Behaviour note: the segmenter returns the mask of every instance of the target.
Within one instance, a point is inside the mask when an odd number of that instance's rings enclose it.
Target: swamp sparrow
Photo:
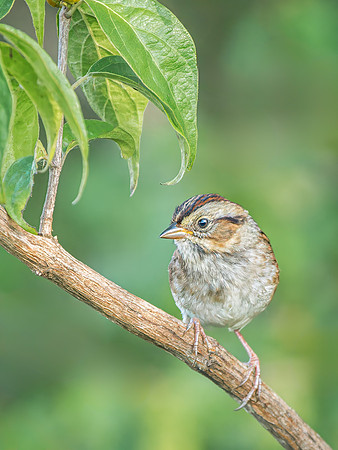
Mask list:
[[[197,357],[199,333],[209,348],[209,344],[201,324],[228,328],[236,334],[249,356],[247,375],[241,385],[247,382],[252,372],[254,372],[253,387],[237,409],[244,407],[255,393],[259,394],[261,384],[260,375],[260,363],[257,356],[246,342],[239,331],[257,315],[265,309],[271,300],[279,280],[279,269],[269,240],[246,210],[239,205],[228,200],[217,194],[196,195],[187,200],[175,209],[171,224],[159,237],[173,240],[177,247],[169,265],[169,281],[173,297],[182,314],[183,322],[187,324],[187,329],[194,324],[195,334],[193,346],[194,353]]]

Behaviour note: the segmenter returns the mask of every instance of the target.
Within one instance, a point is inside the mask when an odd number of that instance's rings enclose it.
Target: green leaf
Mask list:
[[[7,80],[0,65],[0,99],[1,97],[0,106],[0,167],[1,167],[3,156],[7,141],[9,132],[10,122],[12,111],[12,99],[10,90],[8,85]],[[0,179],[0,203],[4,203],[1,178]]]
[[[87,119],[85,122],[87,130],[88,140],[90,141],[96,139],[109,139],[113,140],[118,143],[122,150],[125,144],[130,148],[132,145],[133,140],[131,136],[126,133],[118,127],[115,127],[110,123],[99,120],[91,119]],[[69,124],[65,124],[63,136],[63,151],[66,156],[73,148],[75,148],[78,144],[71,131],[68,125]],[[127,148],[126,151],[121,150],[122,155],[127,152]]]
[[[129,168],[131,176],[131,182],[130,186],[131,194],[132,195],[136,187],[138,174],[139,172],[138,161],[132,157],[125,156],[134,143],[133,137],[124,130],[119,127],[115,127],[111,124],[100,120],[89,119],[85,121],[89,141],[96,139],[110,139],[115,141],[119,146],[121,150],[121,156],[128,160],[128,164],[136,164],[136,166]],[[72,134],[69,126],[65,123],[63,138],[63,149],[65,156],[75,147],[79,144],[77,142]]]
[[[59,70],[48,54],[32,39],[24,33],[8,25],[0,24],[0,31],[19,51],[24,57],[36,74],[38,81],[38,86],[40,87],[41,97],[43,97],[48,93],[56,105],[61,109],[67,120],[79,144],[83,159],[83,170],[81,183],[78,195],[75,201],[79,199],[84,187],[88,171],[88,145],[86,131],[83,117],[79,101],[71,87],[67,79]]]
[[[34,156],[26,156],[14,162],[7,171],[3,181],[3,189],[7,211],[11,218],[23,228],[32,233],[37,234],[36,230],[27,224],[27,222],[23,219],[22,214],[23,211],[31,194],[33,183],[33,177],[35,170]]]
[[[48,160],[48,156],[44,146],[40,140],[38,140],[36,144],[35,151],[35,162],[38,163],[42,160],[46,161]]]
[[[35,232],[22,218],[22,212],[31,194],[33,184],[34,164],[33,165],[35,148],[39,133],[38,114],[35,106],[24,90],[13,77],[9,80],[12,102],[12,113],[7,143],[2,156],[0,170],[0,177],[3,195],[2,201],[5,206],[8,213],[16,222],[28,231]],[[29,167],[27,170],[27,163]]]
[[[161,110],[166,113],[167,117],[174,127],[178,127],[174,113],[168,105],[155,93],[148,89],[121,56],[108,56],[98,61],[91,66],[87,73],[88,78],[104,77],[112,80],[119,81],[137,90],[156,105]]]
[[[43,47],[44,32],[45,14],[45,0],[25,0],[30,10],[38,42],[41,47]]]
[[[39,133],[38,114],[35,106],[22,88],[22,87],[12,81],[12,93],[13,109],[9,135],[6,147],[3,156],[0,170],[1,178],[2,179],[10,166],[17,160],[26,156],[33,156]]]
[[[106,122],[98,120],[90,119],[86,119],[85,123],[87,131],[88,141],[93,140],[98,138],[102,138],[108,135],[114,130],[114,126]],[[65,154],[69,153],[72,149],[78,145],[77,141],[74,137],[68,124],[66,123],[64,127],[63,134],[63,151]]]
[[[198,78],[195,47],[191,37],[175,16],[163,6],[154,0],[111,0],[85,0],[93,12],[101,28],[111,43],[125,60],[146,87],[160,99],[172,112],[174,116],[169,119],[173,127],[182,138],[179,139],[182,156],[182,161],[179,173],[169,184],[177,182],[181,179],[186,169],[190,169],[195,158],[197,143],[197,126],[196,122],[198,87]]]
[[[11,9],[13,5],[15,0],[1,0],[0,7],[0,20],[8,14]]]
[[[114,140],[120,145],[122,157],[139,162],[139,144],[143,120],[143,113],[148,101],[141,94],[133,89],[118,82],[102,79],[90,81],[83,86],[83,90],[91,107],[102,120],[112,125],[116,130]],[[102,31],[90,9],[85,4],[75,12],[72,18],[69,38],[70,42],[68,54],[69,67],[74,77],[79,78],[86,74],[91,65],[99,59],[109,55],[117,55],[116,50]],[[130,165],[131,193],[135,190],[138,177],[137,164]]]
[[[38,110],[45,128],[47,138],[49,159],[51,160],[54,153],[57,138],[61,122],[62,112],[60,107],[55,100],[51,91],[45,86],[44,81],[40,79],[30,64],[19,52],[9,45],[2,42],[0,45],[0,49],[2,57],[3,65],[10,76],[14,78],[26,92]]]
[[[134,158],[125,156],[134,143],[132,136],[119,127],[115,127],[111,124],[100,120],[90,119],[86,119],[85,122],[87,130],[88,140],[90,141],[96,139],[107,139],[114,140],[119,146],[121,150],[121,156],[128,160],[128,164],[138,164],[138,162],[134,162]],[[78,144],[71,131],[67,123],[66,125],[65,123],[63,135],[63,151],[65,156],[78,145]],[[131,196],[136,188],[139,169],[138,165],[137,166],[129,168],[131,182],[130,184]]]

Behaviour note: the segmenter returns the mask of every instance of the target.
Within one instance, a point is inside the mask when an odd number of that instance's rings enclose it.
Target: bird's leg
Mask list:
[[[251,348],[245,340],[241,333],[237,330],[235,330],[235,333],[239,339],[249,356],[249,360],[247,364],[248,368],[247,373],[244,379],[239,386],[244,385],[248,380],[253,371],[255,373],[254,378],[254,382],[252,387],[248,394],[243,399],[239,407],[234,410],[236,411],[242,408],[247,405],[247,404],[251,399],[255,392],[257,392],[257,396],[259,397],[261,389],[260,366],[260,362],[258,357]]]
[[[190,329],[193,324],[194,326],[194,335],[193,350],[196,357],[197,357],[198,351],[198,347],[199,335],[201,334],[202,338],[206,344],[208,349],[208,352],[210,352],[211,348],[210,344],[205,333],[203,328],[200,323],[200,319],[193,317],[195,318],[191,318],[186,328],[186,332]]]

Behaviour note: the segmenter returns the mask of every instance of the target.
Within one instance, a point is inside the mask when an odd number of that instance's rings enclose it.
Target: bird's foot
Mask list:
[[[245,407],[252,398],[255,393],[259,399],[261,389],[260,366],[260,362],[258,357],[244,339],[239,331],[234,331],[239,339],[247,352],[249,356],[249,362],[244,364],[248,365],[247,366],[247,372],[244,378],[239,387],[244,385],[249,379],[252,373],[254,373],[254,379],[252,387],[247,395],[243,398],[241,403],[239,407],[234,410],[237,411]]]
[[[203,340],[207,346],[208,352],[209,354],[212,349],[212,348],[208,340],[205,332],[203,328],[200,323],[200,320],[196,318],[191,318],[186,328],[186,332],[190,329],[193,324],[194,326],[194,334],[193,351],[195,355],[195,357],[197,357],[198,351],[199,335],[201,335]]]
[[[260,367],[260,363],[258,358],[255,354],[255,358],[253,355],[247,364],[246,362],[247,368],[247,372],[244,379],[240,384],[239,387],[243,386],[249,379],[252,373],[254,373],[254,381],[252,387],[247,395],[243,398],[241,403],[239,407],[234,410],[237,411],[245,407],[252,398],[255,393],[259,399],[261,388]]]

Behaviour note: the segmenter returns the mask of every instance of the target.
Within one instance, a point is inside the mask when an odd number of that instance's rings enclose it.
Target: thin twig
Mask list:
[[[76,259],[59,245],[56,238],[48,238],[34,235],[25,231],[9,218],[4,208],[0,207],[0,246],[23,262],[37,275],[48,279],[76,298],[86,303],[109,319],[136,335],[165,350],[184,362],[191,368],[205,376],[225,391],[239,403],[248,392],[251,386],[240,384],[246,373],[246,366],[229,353],[213,338],[207,337],[213,349],[213,353],[208,353],[206,346],[200,346],[197,359],[192,352],[192,332],[185,333],[185,326],[182,322],[118,286]],[[315,450],[329,450],[330,446],[279,397],[263,382],[258,402],[250,402],[245,408],[261,425],[269,431],[282,446],[290,449]]]
[[[58,186],[61,173],[63,160],[62,157],[62,144],[64,120],[62,118],[57,140],[55,151],[49,170],[49,178],[45,201],[40,221],[39,235],[52,236],[53,217]],[[66,17],[67,8],[63,7],[60,11],[59,16],[59,29],[58,52],[58,69],[64,74],[66,73],[67,67],[68,39],[71,19]]]

